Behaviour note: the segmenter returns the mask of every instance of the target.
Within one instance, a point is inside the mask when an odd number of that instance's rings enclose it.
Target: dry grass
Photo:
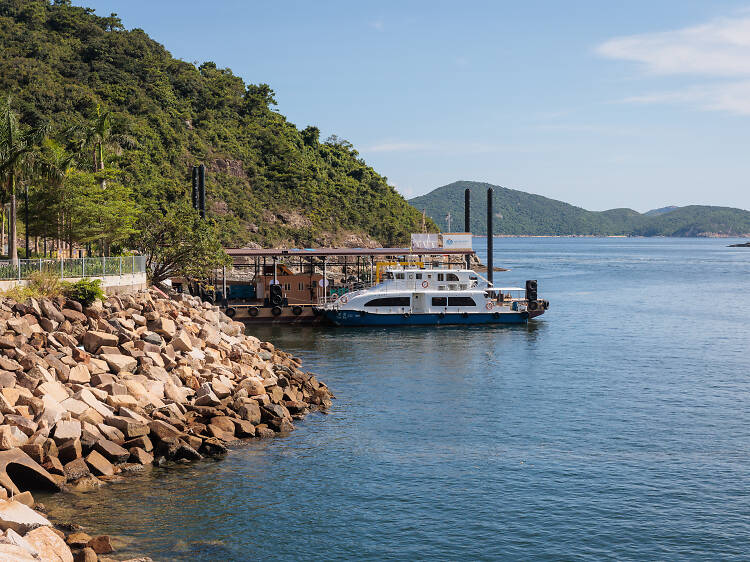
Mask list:
[[[37,299],[44,298],[52,298],[60,296],[64,294],[68,284],[64,282],[56,274],[41,272],[36,272],[31,275],[28,286],[17,286],[6,291],[2,292],[2,296],[19,302],[23,302],[29,298],[33,298]]]

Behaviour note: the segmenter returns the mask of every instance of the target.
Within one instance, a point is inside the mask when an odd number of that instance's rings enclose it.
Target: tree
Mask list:
[[[136,226],[137,232],[130,240],[131,246],[145,256],[147,275],[152,284],[158,285],[168,278],[175,276],[204,279],[209,277],[212,271],[219,267],[231,263],[220,242],[218,229],[215,223],[206,219],[201,219],[198,213],[185,200],[169,204],[165,210],[154,206],[143,211]]]
[[[116,150],[120,148],[133,148],[137,143],[131,136],[124,134],[117,134],[112,131],[112,115],[110,111],[102,111],[100,106],[97,106],[96,115],[87,123],[78,129],[82,134],[79,140],[79,147],[82,152],[93,149],[93,172],[105,170],[105,157],[104,149]],[[106,179],[102,178],[101,183],[102,188],[106,188]]]
[[[10,197],[10,216],[9,255],[14,265],[18,263],[17,248],[17,226],[16,187],[17,181],[25,176],[32,176],[34,168],[42,162],[38,157],[38,148],[47,134],[48,128],[46,124],[27,128],[21,128],[18,114],[12,109],[10,98],[6,97],[0,106],[0,177],[5,183],[6,194]]]

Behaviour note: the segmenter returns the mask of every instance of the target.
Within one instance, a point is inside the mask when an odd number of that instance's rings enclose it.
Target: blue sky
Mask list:
[[[594,210],[628,206],[640,211],[672,204],[710,204],[750,208],[750,2],[678,0],[612,2],[571,0],[567,2],[417,1],[342,2],[206,0],[75,0],[104,16],[116,11],[128,28],[141,27],[179,58],[193,62],[213,61],[253,83],[266,82],[276,91],[280,111],[298,126],[318,125],[324,137],[332,133],[351,141],[363,157],[408,198],[459,179],[485,181],[559,199]]]

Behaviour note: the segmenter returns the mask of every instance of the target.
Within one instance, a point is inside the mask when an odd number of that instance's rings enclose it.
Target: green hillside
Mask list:
[[[476,234],[486,234],[486,191],[489,186],[494,188],[493,206],[495,214],[493,233],[508,235],[627,235],[650,236],[700,236],[713,235],[738,236],[750,234],[750,212],[736,208],[701,206],[676,207],[667,212],[642,214],[630,209],[614,209],[601,212],[590,211],[559,201],[540,196],[485,183],[465,181],[459,181],[438,188],[425,195],[408,200],[412,205],[434,219],[437,224],[445,228],[445,216],[450,212],[453,217],[454,230],[463,230],[464,189],[472,189],[471,218],[471,231]]]
[[[421,225],[421,214],[412,207],[388,184],[386,179],[367,165],[348,141],[334,137],[321,142],[316,126],[299,129],[274,110],[274,93],[270,86],[246,84],[230,70],[208,61],[198,66],[173,58],[167,50],[140,29],[125,30],[117,16],[99,17],[89,9],[72,6],[68,0],[0,0],[0,95],[11,94],[14,106],[27,126],[50,120],[53,133],[61,134],[71,127],[91,121],[99,108],[112,112],[113,134],[134,139],[134,147],[107,153],[106,166],[118,172],[118,180],[131,189],[138,204],[175,201],[188,195],[191,165],[205,162],[208,169],[208,212],[221,223],[225,245],[239,245],[248,243],[309,245],[318,243],[359,245],[368,243],[401,244]]]

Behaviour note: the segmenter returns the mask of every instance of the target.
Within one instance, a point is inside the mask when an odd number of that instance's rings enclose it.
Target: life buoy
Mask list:
[[[487,310],[491,310],[493,309],[494,305],[492,301],[488,301],[486,304],[486,308]]]
[[[236,314],[236,309],[232,307],[228,307],[225,311],[225,313],[229,318],[233,318]]]
[[[277,306],[276,306],[272,308],[272,311],[271,311],[274,316],[279,316],[282,312],[282,311],[281,307]]]
[[[302,314],[303,310],[301,306],[294,306],[292,309],[293,314],[298,316]]]
[[[423,281],[421,285],[422,285],[423,288],[428,288],[429,286],[429,282],[427,281]]]
[[[249,315],[252,317],[257,317],[259,313],[259,309],[256,307],[250,307],[248,310]]]
[[[346,304],[348,301],[348,297],[345,295],[344,295],[340,297],[339,302],[341,302],[341,304]]]

